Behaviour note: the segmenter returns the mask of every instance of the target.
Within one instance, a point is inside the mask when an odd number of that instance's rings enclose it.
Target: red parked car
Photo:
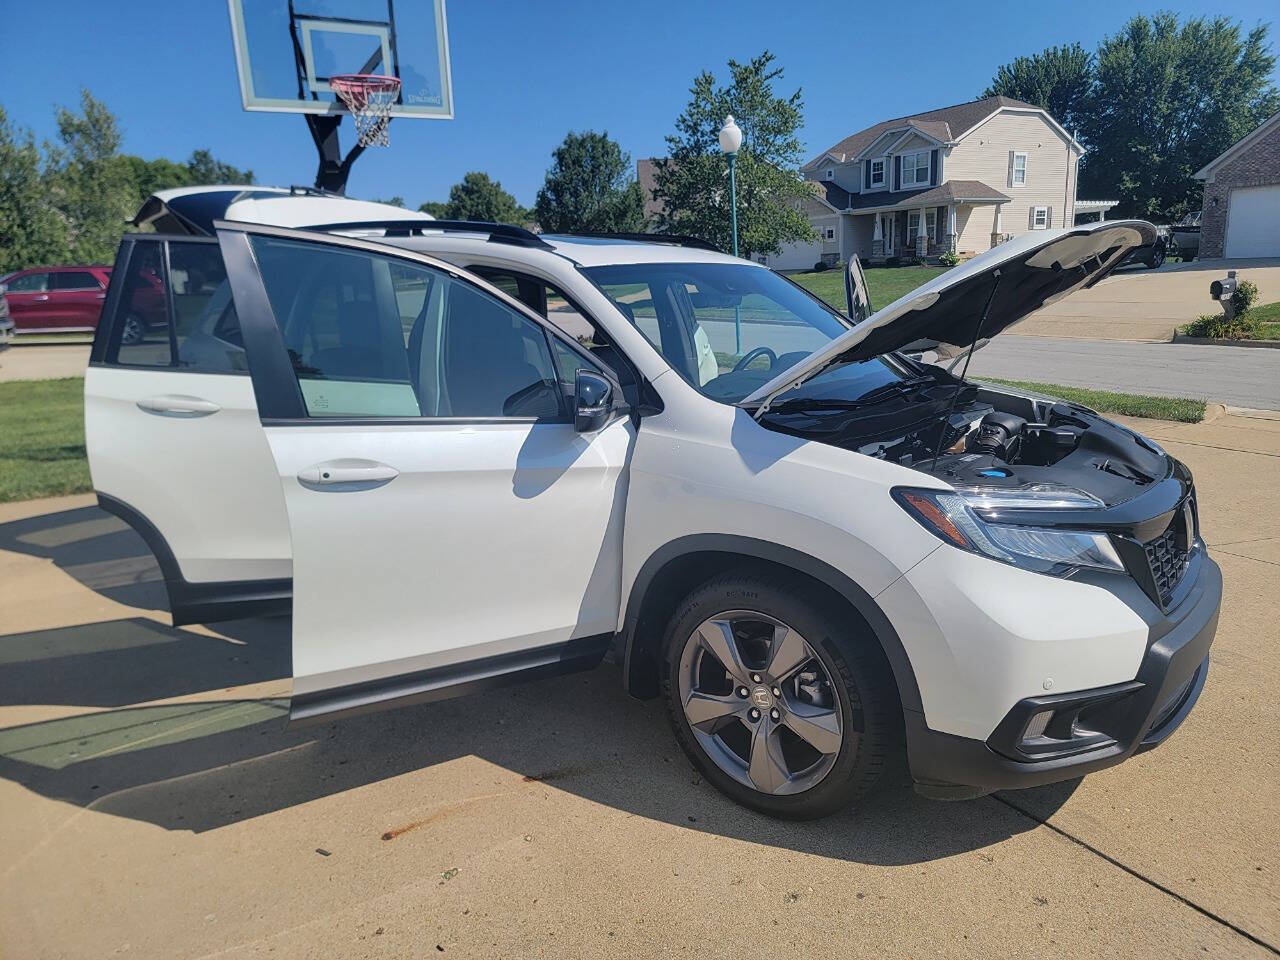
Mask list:
[[[106,266],[80,266],[38,267],[17,271],[0,280],[7,305],[17,333],[85,331],[92,332],[96,329],[111,270]]]
[[[111,267],[102,265],[35,267],[14,272],[0,279],[0,291],[17,334],[49,332],[92,332],[96,330],[111,273]],[[133,309],[123,329],[123,339],[127,344],[139,341],[154,316],[163,313],[164,291],[158,275],[153,271],[144,287],[132,291]]]

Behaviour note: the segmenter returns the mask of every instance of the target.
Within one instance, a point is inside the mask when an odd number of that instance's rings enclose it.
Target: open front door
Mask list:
[[[621,533],[634,426],[618,417],[593,433],[575,432],[567,387],[557,379],[549,330],[536,315],[454,266],[364,241],[242,225],[219,224],[219,238],[233,282],[263,424],[287,506],[293,553],[293,719],[301,719],[431,699],[524,675],[560,672],[597,663],[615,631],[619,603]],[[581,354],[583,369],[597,366],[578,345],[562,338],[556,346]]]
[[[859,324],[874,312],[870,300],[865,277],[859,258],[851,253],[845,275],[845,287],[848,317]]]

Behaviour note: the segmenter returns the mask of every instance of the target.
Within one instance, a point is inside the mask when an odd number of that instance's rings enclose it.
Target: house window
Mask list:
[[[884,159],[871,160],[870,169],[870,186],[882,186],[884,183],[884,173],[885,163]]]
[[[835,232],[833,228],[828,227],[825,231],[825,238],[828,240],[833,240],[835,236]]]
[[[928,150],[915,153],[904,154],[902,158],[902,177],[901,182],[903,187],[922,185],[928,185],[930,178],[930,154]]]
[[[914,245],[919,233],[919,212],[908,214],[908,242]],[[936,237],[936,209],[928,209],[926,216],[927,237],[931,239]]]
[[[1044,206],[1038,206],[1033,208],[1033,216],[1032,221],[1033,229],[1046,229],[1048,225],[1048,208]]]
[[[1018,185],[1025,185],[1026,181],[1027,153],[1015,153],[1013,163],[1013,184]]]
[[[829,168],[826,172],[826,179],[830,180],[834,178],[834,170]]]

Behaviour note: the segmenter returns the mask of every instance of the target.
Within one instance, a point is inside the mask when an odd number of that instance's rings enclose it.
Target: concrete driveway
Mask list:
[[[1220,312],[1220,307],[1207,295],[1210,281],[1224,277],[1228,269],[1236,269],[1239,279],[1252,281],[1259,286],[1259,304],[1280,301],[1280,259],[1255,259],[1251,260],[1209,260],[1166,264],[1157,271],[1140,266],[1124,267],[1089,290],[1081,290],[1065,300],[1034,313],[1008,331],[1012,334],[1066,338],[1169,341],[1175,329],[1200,315]]]
[[[805,825],[771,821],[734,806],[700,780],[674,745],[660,705],[626,698],[613,667],[500,692],[298,730],[286,730],[289,622],[282,620],[175,629],[168,626],[156,569],[140,540],[84,497],[0,507],[0,957],[575,957],[680,955],[726,957],[1270,957],[1280,943],[1280,789],[1280,681],[1274,601],[1280,581],[1280,422],[1232,417],[1201,425],[1140,424],[1197,472],[1205,535],[1225,573],[1226,597],[1205,693],[1186,725],[1161,748],[1079,782],[952,805],[919,800],[898,777],[879,797],[840,816]]]

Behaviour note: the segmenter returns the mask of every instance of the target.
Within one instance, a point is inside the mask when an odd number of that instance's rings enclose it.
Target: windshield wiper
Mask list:
[[[919,375],[890,382],[873,389],[855,399],[799,397],[777,402],[771,406],[770,412],[801,412],[830,410],[835,411],[855,409],[875,403],[887,396],[909,392],[915,388],[928,385],[935,385],[939,382],[933,376]]]

